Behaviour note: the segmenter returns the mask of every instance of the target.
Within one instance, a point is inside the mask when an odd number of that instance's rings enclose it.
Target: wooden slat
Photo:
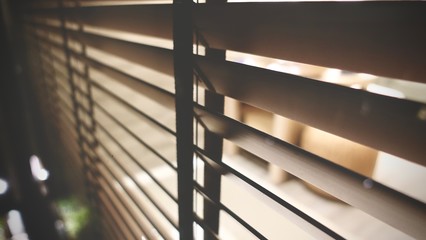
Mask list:
[[[301,2],[263,3],[239,3],[209,6],[200,4],[195,7],[194,14],[195,25],[206,40],[209,46],[213,48],[233,50],[282,59],[341,69],[421,82],[426,83],[426,69],[424,65],[426,61],[426,32],[424,28],[426,24],[426,4],[422,2]]]
[[[106,205],[102,203],[102,206],[100,202],[100,204],[101,206],[99,211],[103,217],[101,217],[102,220],[108,222],[109,227],[113,230],[115,237],[117,237],[116,239],[123,239],[127,238],[127,234],[119,227],[121,227],[120,223],[122,222],[116,220],[109,210]]]
[[[105,193],[111,196],[115,196],[119,201],[121,205],[125,206],[126,210],[128,210],[130,215],[133,220],[146,236],[150,239],[154,239],[157,237],[153,230],[153,227],[157,231],[159,230],[158,225],[154,225],[150,220],[154,218],[148,214],[146,209],[142,207],[138,202],[126,188],[120,184],[118,179],[114,176],[106,171],[103,171],[101,175],[103,179],[106,184],[99,184]],[[167,232],[167,235],[160,235],[165,239],[171,239]],[[113,185],[118,183],[120,185],[121,191],[117,189],[117,187]],[[100,179],[99,182],[103,182]],[[102,167],[98,169],[103,169]],[[163,232],[166,232],[164,229]],[[103,167],[107,168],[106,166]]]
[[[426,205],[397,191],[389,188],[374,181],[340,166],[283,141],[268,135],[262,132],[219,114],[214,114],[199,106],[194,108],[194,110],[199,119],[207,126],[208,130],[216,133],[269,162],[278,166],[299,178],[310,183],[355,207],[416,238],[421,238],[425,236],[426,232],[424,225],[426,218]],[[370,184],[364,184],[366,180]]]
[[[419,111],[424,108],[424,104],[375,94],[364,91],[308,79],[292,75],[224,61],[217,61],[209,60],[203,57],[197,57],[196,61],[210,90],[242,101],[250,104],[326,131],[360,143],[401,157],[419,164],[426,166],[426,149],[423,145],[426,141],[426,120],[419,118]]]
[[[259,199],[259,201],[275,209],[275,211],[280,213],[284,217],[317,239],[344,239],[340,235],[291,204],[263,187],[253,180],[226,164],[210,158],[203,154],[204,150],[197,148],[197,153],[204,162],[209,166],[215,169],[223,175],[230,173],[237,177],[231,179],[241,187],[249,189],[253,196]],[[227,207],[220,203],[222,209],[239,222],[260,239],[264,239],[265,238],[255,231],[248,229],[251,227],[239,220],[240,217],[231,212]]]
[[[112,155],[110,150],[101,142],[99,142],[99,147],[107,154],[102,156],[108,156],[113,162],[114,166],[119,167],[117,168],[113,168],[106,166],[106,165],[105,161],[102,162],[104,166],[108,168],[110,173],[113,174],[113,172],[118,170],[121,171],[127,176],[136,184],[137,190],[138,191],[144,195],[156,210],[160,214],[173,226],[177,229],[178,225],[175,220],[170,217],[171,213],[167,212],[164,209],[164,204],[161,208],[159,204],[159,203],[155,200],[152,193],[151,194],[146,190],[148,186],[143,186],[140,182],[135,179],[131,173],[130,175],[130,171],[124,167],[123,162],[119,161]]]
[[[85,24],[93,26],[140,34],[145,35],[153,36],[166,39],[172,39],[172,5],[123,5],[121,6],[109,6],[95,7],[73,8],[68,8],[65,12],[67,19],[76,21],[81,24]]]
[[[142,80],[136,78],[118,69],[113,68],[106,65],[90,58],[84,58],[73,53],[73,57],[75,57],[80,61],[84,62],[93,68],[112,78],[118,82],[136,91],[140,94],[152,99],[171,110],[175,110],[174,98],[174,94],[167,91]]]
[[[174,75],[173,64],[173,52],[170,50],[134,43],[116,39],[89,33],[81,33],[69,31],[69,35],[72,40],[81,42],[86,45],[106,52],[147,67],[160,72],[170,75]]]
[[[130,218],[128,211],[126,215],[125,213],[126,213],[124,205],[120,205],[117,201],[117,200],[112,198],[111,196],[106,193],[102,191],[98,193],[100,201],[99,204],[103,207],[107,209],[109,217],[110,217],[115,220],[122,232],[126,235],[126,238],[131,239],[139,239],[141,235],[141,232],[138,228],[137,230],[132,223],[132,226],[127,223],[130,222],[134,223],[128,219]]]
[[[98,90],[99,90],[104,94],[120,104],[122,106],[141,117],[148,121],[147,122],[147,123],[153,126],[155,126],[156,129],[160,129],[172,135],[173,136],[177,135],[176,134],[175,130],[164,124],[159,121],[152,116],[151,116],[130,103],[121,97],[117,95],[110,90],[106,88],[100,84],[92,80],[91,81],[92,85]]]

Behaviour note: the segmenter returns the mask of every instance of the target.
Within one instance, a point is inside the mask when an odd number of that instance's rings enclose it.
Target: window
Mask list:
[[[105,239],[202,239],[250,239],[367,238],[422,238],[426,234],[423,226],[426,220],[425,195],[421,184],[425,177],[426,107],[424,103],[425,64],[424,4],[420,2],[281,2],[267,3],[173,2],[59,1],[54,3],[41,1],[27,4],[22,16],[34,78],[40,97],[46,105],[45,114],[62,134],[62,142],[79,155],[76,162],[84,173],[89,192],[100,213]],[[401,171],[397,181],[388,180],[391,168]],[[294,176],[283,185],[284,176]],[[275,182],[267,181],[272,174]]]

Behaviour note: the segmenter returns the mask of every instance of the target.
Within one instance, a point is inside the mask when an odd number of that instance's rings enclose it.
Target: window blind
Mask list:
[[[351,238],[351,234],[308,210],[262,181],[265,176],[253,177],[260,167],[248,172],[243,167],[257,161],[260,165],[271,164],[320,189],[377,221],[404,237],[423,238],[425,234],[426,209],[424,201],[316,154],[228,114],[229,99],[275,114],[399,157],[423,171],[426,139],[425,104],[417,101],[391,97],[318,80],[301,74],[287,73],[227,60],[226,55],[231,51],[346,70],[425,84],[424,54],[426,36],[422,30],[426,21],[424,14],[425,6],[422,2],[305,2],[229,3],[216,1],[203,3],[180,1],[163,3],[136,1],[34,1],[23,4],[22,13],[33,76],[46,118],[62,135],[61,142],[78,154],[77,163],[84,173],[87,192],[100,215],[104,239],[231,239],[233,228],[254,239],[279,239],[294,236],[302,238],[338,239]],[[224,140],[250,153],[239,166],[236,161],[242,157],[224,152]],[[237,205],[232,200],[233,192],[240,193],[240,189],[250,189],[237,196]],[[262,209],[270,209],[256,217],[251,216]],[[295,230],[296,235],[287,232],[287,228]],[[271,219],[282,219],[277,224]]]

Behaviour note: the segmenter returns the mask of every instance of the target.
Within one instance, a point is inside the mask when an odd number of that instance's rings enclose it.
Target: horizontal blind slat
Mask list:
[[[72,8],[66,9],[64,13],[68,20],[74,20],[80,24],[86,24],[88,25],[140,34],[158,37],[166,39],[172,39],[172,5],[134,5],[112,6],[94,7]]]
[[[210,198],[207,194],[203,187],[198,184],[199,183],[194,182],[195,187],[194,187],[196,190],[203,198],[204,199],[208,201],[217,207],[221,210],[225,212],[244,227],[255,236],[259,239],[264,240],[268,239],[265,237],[260,233],[253,227],[231,210],[221,203],[215,201]]]
[[[212,167],[212,163],[216,164],[214,167],[224,175],[224,173],[231,173],[237,177],[235,182],[241,186],[245,184],[255,189],[254,195],[260,198],[262,202],[266,203],[270,206],[276,206],[285,217],[312,235],[319,239],[342,239],[343,237],[338,234],[291,204],[273,193],[266,189],[256,182],[223,162],[219,162],[204,155],[203,150],[197,148],[197,154],[205,163]],[[226,209],[223,210],[227,212]]]
[[[104,114],[109,117],[110,121],[111,120],[120,127],[131,136],[138,142],[141,144],[160,159],[172,169],[177,172],[177,169],[170,160],[169,160],[159,152],[152,146],[145,141],[139,136],[124,124],[115,116],[109,112],[102,106],[98,103],[94,101],[94,104],[96,108],[94,109],[98,110]]]
[[[144,174],[148,175],[151,180],[172,200],[176,203],[177,203],[177,199],[164,185],[164,183],[161,183],[149,170],[145,167],[120,143],[103,125],[98,122],[97,123],[97,127],[99,127],[120,150],[124,152],[126,156],[132,160],[134,164],[136,164],[144,173]]]
[[[176,132],[168,126],[162,123],[153,117],[149,115],[130,103],[114,93],[110,90],[98,83],[92,80],[90,80],[93,86],[100,91],[108,96],[112,99],[113,99],[121,105],[142,117],[145,119],[154,126],[157,127],[165,132],[169,133],[170,135],[175,136]]]
[[[233,50],[282,59],[341,69],[421,82],[426,82],[426,69],[424,65],[426,53],[426,32],[422,30],[426,23],[426,4],[418,2],[282,2],[280,3],[240,3],[209,5],[196,5],[194,9],[194,22],[198,31],[205,39],[210,48],[215,48]]]
[[[401,157],[419,164],[426,166],[424,142],[426,142],[426,122],[418,117],[419,112],[425,105],[407,100],[393,98],[368,92],[287,74],[224,61],[216,61],[197,56],[196,61],[204,77],[208,81],[205,85],[212,91],[222,94],[278,114],[323,130]]]
[[[106,52],[136,63],[137,63],[155,70],[169,75],[173,75],[173,54],[172,50],[149,46],[126,41],[89,33],[80,33],[72,31],[68,31],[68,34],[72,40],[78,41],[89,46]]]
[[[139,203],[139,202],[127,188],[119,183],[120,182],[106,166],[105,167],[108,172],[107,174],[103,173],[101,176],[107,184],[111,191],[119,198],[121,203],[125,206],[125,198],[129,199],[129,200],[140,212],[144,217],[159,233],[164,239],[171,239],[166,229],[152,216],[150,216],[151,212],[144,206]],[[144,224],[139,223],[140,228],[144,230],[144,232],[152,234],[152,230],[147,229],[146,222]],[[120,188],[122,188],[122,192],[118,191],[111,182],[112,179],[116,184],[120,185]],[[137,217],[135,217],[135,221],[138,223]],[[151,235],[150,239],[151,238],[156,238]],[[135,213],[131,213],[132,215]]]
[[[162,216],[172,225],[177,229],[178,229],[178,223],[170,216],[170,212],[168,215],[165,210],[164,207],[160,207],[159,203],[154,199],[153,194],[148,193],[147,188],[147,187],[142,185],[140,182],[133,178],[131,173],[130,173],[128,169],[126,169],[120,161],[116,159],[113,155],[108,149],[102,142],[99,142],[99,146],[113,161],[116,166],[119,167],[120,171],[121,171],[130,178],[131,178],[137,187],[138,191],[140,191],[149,201]],[[105,162],[102,162],[103,165],[107,167]]]
[[[426,230],[423,226],[426,218],[426,208],[424,203],[420,202],[392,189],[373,181],[372,188],[367,188],[363,186],[363,181],[372,181],[362,176],[317,156],[271,136],[222,115],[212,113],[208,111],[201,106],[196,106],[194,110],[200,121],[208,127],[208,130],[220,135],[258,156],[278,166],[299,178],[308,182],[349,204],[415,237],[420,238],[426,234]]]
[[[155,100],[159,103],[173,111],[175,107],[174,102],[174,94],[160,88],[151,84],[138,79],[117,69],[108,66],[102,63],[87,57],[85,58],[73,53],[72,56],[83,62],[87,64],[91,67],[105,74],[124,85],[125,85],[143,95]]]

